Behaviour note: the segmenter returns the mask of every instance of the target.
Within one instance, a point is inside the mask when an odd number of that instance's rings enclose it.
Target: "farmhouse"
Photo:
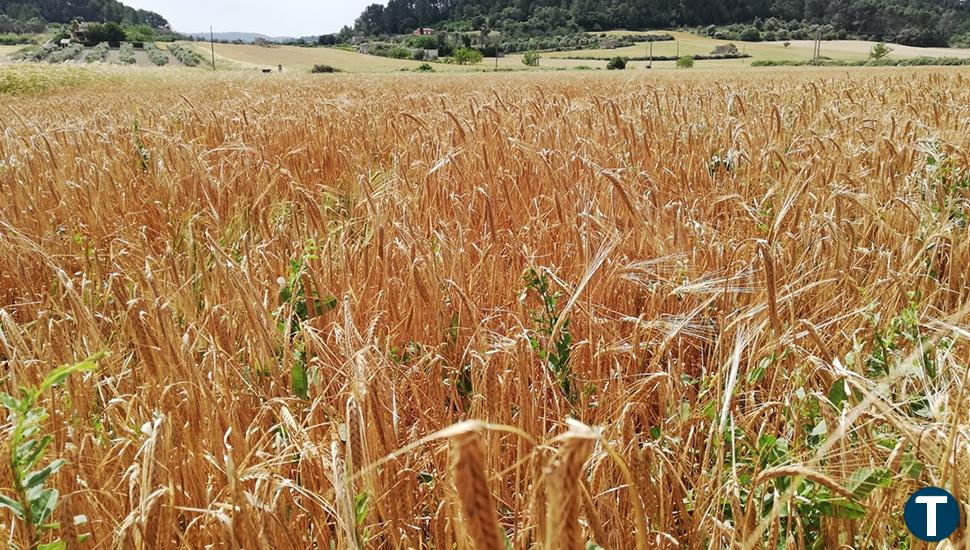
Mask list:
[[[411,33],[415,36],[429,36],[434,34],[434,29],[430,28],[417,28]]]

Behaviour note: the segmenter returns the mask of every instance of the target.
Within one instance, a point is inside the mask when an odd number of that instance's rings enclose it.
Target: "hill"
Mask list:
[[[169,23],[163,16],[151,11],[133,8],[115,0],[87,0],[83,2],[75,2],[59,0],[0,0],[0,18],[5,17],[8,22],[29,22],[68,23],[77,18],[85,21],[102,22],[115,22],[132,25],[145,24],[157,29],[169,29]]]
[[[355,23],[355,30],[360,34],[405,33],[419,27],[431,27],[454,31],[495,30],[511,36],[565,35],[581,31],[599,31],[622,28],[639,29],[714,26],[709,30],[713,36],[719,25],[750,24],[741,40],[758,40],[765,25],[792,34],[791,39],[810,38],[799,34],[814,33],[815,26],[826,25],[826,38],[883,40],[914,46],[943,46],[961,44],[970,40],[970,4],[962,0],[799,0],[599,0],[456,0],[445,2],[438,0],[389,0],[386,5],[372,4],[365,9]]]

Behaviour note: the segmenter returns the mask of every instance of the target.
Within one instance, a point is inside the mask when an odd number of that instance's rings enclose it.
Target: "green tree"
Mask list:
[[[455,62],[461,65],[474,64],[479,64],[482,60],[482,54],[477,50],[471,48],[463,47],[455,50],[453,57]]]
[[[608,70],[623,70],[626,68],[627,62],[626,58],[622,57],[614,57],[608,62],[607,67]]]
[[[540,58],[540,54],[535,51],[528,51],[523,54],[522,63],[527,66],[531,67],[535,67],[539,65]]]
[[[686,69],[693,68],[695,62],[693,56],[681,56],[676,63],[677,68],[682,68]]]
[[[870,59],[879,60],[885,58],[890,54],[893,49],[889,47],[883,42],[877,42],[872,48],[869,54]]]

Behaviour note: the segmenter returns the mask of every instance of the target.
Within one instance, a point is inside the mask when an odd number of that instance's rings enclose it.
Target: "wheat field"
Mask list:
[[[113,81],[0,100],[0,389],[14,397],[20,387],[46,388],[35,404],[46,412],[37,429],[51,438],[43,463],[66,461],[46,482],[59,494],[44,526],[14,516],[18,495],[30,480],[0,466],[1,539],[22,548],[60,541],[70,548],[564,549],[729,548],[916,548],[901,521],[905,497],[923,484],[947,487],[966,507],[970,466],[970,279],[970,71],[963,69],[779,69],[754,73],[331,76],[180,73],[164,80],[117,72]],[[9,413],[0,455],[15,456],[20,415]],[[59,384],[40,383],[56,367],[92,359]]]

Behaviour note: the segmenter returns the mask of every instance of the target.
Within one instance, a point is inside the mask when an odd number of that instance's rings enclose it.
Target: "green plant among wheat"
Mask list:
[[[44,543],[46,532],[59,528],[58,524],[51,521],[59,496],[58,490],[48,486],[48,481],[65,464],[65,460],[56,458],[47,462],[46,457],[48,449],[53,440],[52,436],[44,432],[44,423],[49,414],[39,401],[46,391],[61,384],[73,373],[93,371],[104,354],[97,354],[79,363],[62,366],[54,370],[36,387],[20,387],[17,396],[0,392],[0,399],[8,414],[8,427],[6,431],[10,451],[9,466],[13,487],[0,493],[0,507],[9,509],[25,530],[26,549],[55,550],[66,548],[66,542],[58,538]],[[19,548],[16,544],[9,540],[10,548]]]

